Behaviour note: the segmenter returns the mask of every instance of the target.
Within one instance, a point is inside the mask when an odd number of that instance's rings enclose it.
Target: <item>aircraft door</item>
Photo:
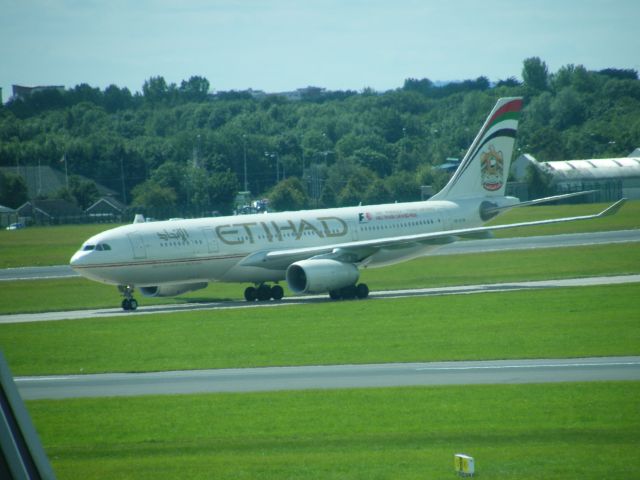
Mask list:
[[[452,223],[449,216],[446,211],[444,211],[441,209],[437,209],[435,212],[435,220],[438,227],[436,230],[447,230],[452,228]]]
[[[143,239],[142,235],[133,233],[128,235],[129,240],[132,247],[133,255],[134,259],[143,259],[147,257],[146,246]]]
[[[356,242],[359,238],[358,225],[359,227],[358,223],[352,220],[350,220],[346,223],[348,224],[348,228],[351,232],[351,240]]]
[[[219,250],[218,244],[213,228],[203,228],[203,232],[207,245],[208,253],[217,253]]]

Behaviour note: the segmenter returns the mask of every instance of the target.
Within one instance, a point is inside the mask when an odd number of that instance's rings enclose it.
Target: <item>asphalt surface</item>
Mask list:
[[[640,242],[640,229],[635,230],[629,230],[573,234],[569,234],[499,239],[471,240],[456,242],[440,247],[428,255],[449,255],[499,251],[520,250],[527,249],[567,247],[615,243]],[[0,281],[10,281],[48,279],[80,277],[67,265],[60,265],[56,266],[28,267],[0,269]]]
[[[22,398],[26,400],[177,394],[277,391],[415,386],[501,384],[608,381],[640,381],[640,357],[606,357],[601,358],[522,360],[355,365],[250,368],[126,374],[122,373],[114,374],[37,377],[20,377],[15,380]]]

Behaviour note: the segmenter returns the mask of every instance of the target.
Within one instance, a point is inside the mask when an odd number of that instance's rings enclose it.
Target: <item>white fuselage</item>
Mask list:
[[[479,215],[479,200],[463,201],[431,201],[237,216],[194,219],[180,219],[157,222],[136,223],[108,230],[89,239],[71,260],[71,266],[83,276],[104,283],[142,287],[194,282],[216,281],[257,283],[284,280],[286,268],[266,268],[250,265],[242,265],[242,260],[253,254],[278,250],[334,245],[358,241],[476,227],[484,223]],[[394,263],[425,254],[438,245],[408,243],[378,250],[363,263],[369,266],[379,266]]]

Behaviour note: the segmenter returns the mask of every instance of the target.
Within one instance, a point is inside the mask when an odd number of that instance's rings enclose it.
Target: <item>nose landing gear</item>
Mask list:
[[[137,299],[133,298],[134,287],[130,285],[123,285],[117,287],[121,293],[125,298],[121,302],[122,309],[126,311],[133,311],[137,309],[138,305]]]

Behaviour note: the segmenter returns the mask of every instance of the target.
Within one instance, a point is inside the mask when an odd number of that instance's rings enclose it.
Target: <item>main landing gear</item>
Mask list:
[[[281,300],[284,295],[284,290],[280,285],[276,285],[272,286],[265,284],[261,284],[257,287],[247,287],[244,292],[244,297],[248,302],[259,301],[267,301],[271,299],[277,300]]]
[[[369,289],[367,285],[363,283],[359,284],[353,285],[330,291],[329,295],[332,300],[364,299],[368,297],[369,293]]]
[[[245,300],[249,302],[259,301],[282,300],[284,293],[283,288],[279,285],[272,286],[265,284],[261,284],[256,287],[251,286],[245,289],[244,294]],[[362,284],[353,285],[330,291],[329,295],[332,300],[364,299],[368,297],[369,291],[367,284],[361,283]]]
[[[128,311],[133,311],[137,309],[138,305],[137,300],[133,296],[134,288],[128,284],[124,286],[120,286],[118,287],[120,291],[125,298],[122,301],[121,305],[123,310]]]

